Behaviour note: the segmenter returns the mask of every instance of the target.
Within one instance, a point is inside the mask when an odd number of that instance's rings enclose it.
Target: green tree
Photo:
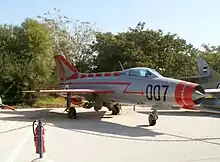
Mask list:
[[[202,45],[203,49],[203,50],[200,51],[200,56],[207,61],[208,64],[216,71],[220,73],[220,65],[219,67],[220,59],[220,46],[216,46],[204,44]]]
[[[143,66],[147,67],[154,68],[166,76],[171,76],[177,78],[181,76],[191,75],[195,73],[195,59],[198,52],[191,44],[187,44],[185,40],[180,38],[177,34],[169,34],[171,33],[164,34],[161,29],[156,31],[143,28],[145,27],[145,23],[139,22],[135,28],[129,28],[129,31],[119,33],[115,35],[111,33],[96,33],[96,40],[91,47],[93,52],[97,53],[96,62],[96,67],[95,71],[103,71],[120,70],[119,60],[125,68],[128,68],[136,66]]]
[[[23,97],[21,91],[25,89],[34,89],[40,87],[42,87],[50,82],[52,77],[52,73],[54,68],[54,56],[52,43],[50,38],[50,34],[48,29],[45,25],[40,23],[36,20],[30,19],[26,19],[20,26],[16,26],[6,25],[2,26],[0,30],[0,43],[1,47],[0,52],[2,56],[1,67],[2,66],[0,79],[3,84],[1,88],[1,94],[5,96],[2,97],[13,99],[17,98],[18,99]]]
[[[91,68],[89,65],[90,65],[92,60],[93,60],[93,54],[89,48],[91,43],[94,39],[96,30],[95,26],[96,25],[89,22],[85,22],[77,20],[74,21],[74,20],[66,16],[62,15],[59,9],[54,8],[52,11],[49,11],[42,16],[38,16],[38,17],[51,31],[51,36],[55,45],[57,50],[56,52],[61,52],[76,66],[81,70],[85,71]]]

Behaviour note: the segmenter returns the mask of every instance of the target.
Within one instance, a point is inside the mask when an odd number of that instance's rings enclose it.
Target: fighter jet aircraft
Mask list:
[[[120,71],[109,72],[91,73],[86,74],[80,72],[66,59],[64,55],[60,54],[60,55],[55,56],[57,72],[58,72],[59,84],[57,89],[45,90],[39,90],[33,92],[48,93],[56,93],[61,95],[67,99],[67,106],[66,110],[69,118],[76,118],[76,111],[75,107],[71,107],[71,102],[76,105],[83,103],[83,107],[87,109],[94,107],[95,111],[99,110],[104,106],[106,107],[115,115],[119,114],[121,108],[121,104],[124,103],[134,105],[140,104],[141,105],[152,106],[152,111],[150,114],[148,119],[151,126],[155,125],[158,118],[157,111],[154,107],[154,105],[163,104],[177,104],[186,109],[192,109],[192,106],[199,104],[205,96],[205,90],[198,84],[170,78],[162,76],[154,69],[143,67],[138,67],[127,69]],[[88,102],[81,102],[85,100]]]
[[[198,59],[197,57],[197,67],[199,71],[199,75],[198,76],[194,76],[179,78],[182,80],[183,80],[199,84],[202,86],[207,94],[210,94],[210,96],[214,96],[216,98],[220,98],[220,74],[218,73],[210,67],[207,63],[203,58],[199,57]]]

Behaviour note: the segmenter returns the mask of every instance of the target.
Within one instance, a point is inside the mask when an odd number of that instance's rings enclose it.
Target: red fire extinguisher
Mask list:
[[[37,121],[35,120],[33,123],[33,128],[34,140],[36,149],[36,153],[39,154],[40,154],[40,158],[42,158],[43,155],[42,155],[45,151],[45,146],[44,135],[44,131],[45,131],[43,127],[42,121],[40,120],[39,119],[38,124],[35,130],[34,127],[34,126]]]

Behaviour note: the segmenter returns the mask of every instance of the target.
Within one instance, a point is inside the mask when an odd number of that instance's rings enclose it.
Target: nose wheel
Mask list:
[[[151,126],[152,126],[156,125],[156,121],[158,118],[158,114],[156,110],[153,110],[152,114],[151,112],[148,119],[150,127]]]

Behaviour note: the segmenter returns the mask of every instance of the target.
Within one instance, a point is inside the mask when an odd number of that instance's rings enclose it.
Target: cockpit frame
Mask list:
[[[123,75],[131,76],[142,77],[151,78],[160,77],[164,77],[154,69],[142,67],[135,67],[137,68],[132,68],[125,70],[120,73]]]

